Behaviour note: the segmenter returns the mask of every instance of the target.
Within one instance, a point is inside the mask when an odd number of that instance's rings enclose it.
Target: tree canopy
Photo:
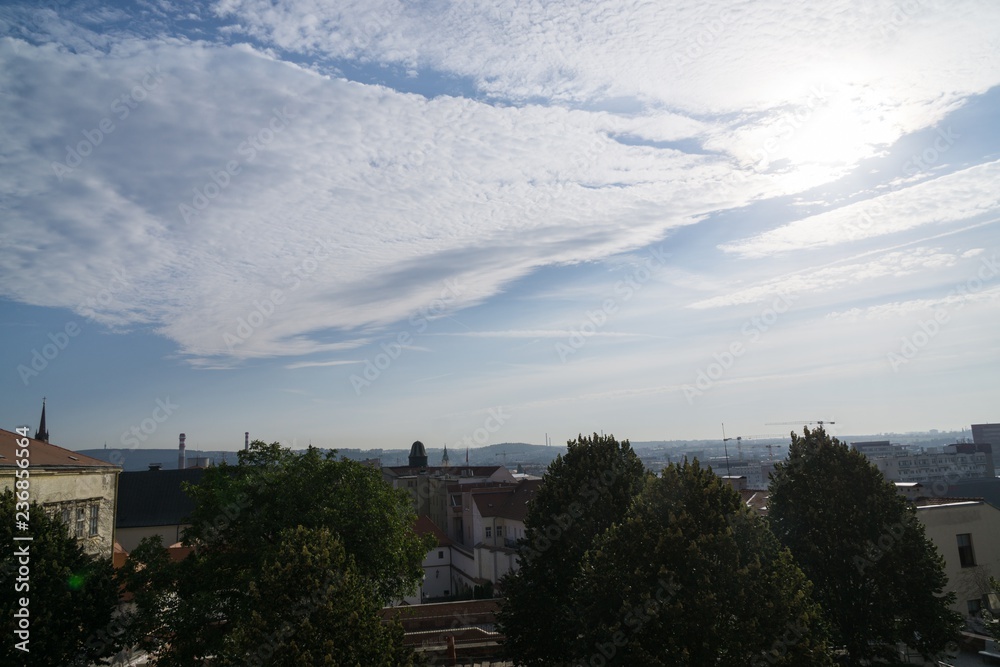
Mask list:
[[[777,465],[770,484],[769,521],[776,536],[791,552],[801,569],[814,584],[813,594],[831,625],[833,642],[847,649],[851,665],[878,658],[893,659],[897,642],[903,642],[929,659],[956,638],[962,617],[949,609],[955,594],[944,592],[947,581],[943,560],[916,517],[915,510],[863,455],[828,435],[821,427],[811,431],[806,427],[802,436],[793,433],[787,462]]]
[[[126,579],[138,607],[132,618],[131,637],[156,656],[158,666],[189,665],[213,655],[218,664],[249,664],[406,665],[410,657],[395,650],[398,628],[380,623],[378,609],[412,591],[422,578],[421,562],[430,545],[411,530],[415,517],[408,495],[385,484],[379,470],[310,448],[301,453],[257,441],[239,457],[239,465],[208,468],[200,484],[186,488],[196,503],[183,539],[196,547],[193,555],[172,563],[158,541],[144,541],[133,553],[126,566]]]
[[[6,630],[0,660],[1,664],[47,667],[54,665],[86,665],[97,659],[114,654],[122,630],[111,620],[118,602],[118,589],[114,581],[110,559],[89,555],[75,539],[69,535],[64,522],[46,515],[42,507],[33,502],[29,506],[31,541],[15,541],[15,497],[8,488],[0,496],[0,541],[6,546],[0,558],[0,609]],[[22,597],[28,601],[29,640],[27,653],[16,648],[19,617]]]
[[[505,600],[497,618],[506,639],[504,650],[521,664],[529,666],[562,664],[578,640],[579,622],[569,600],[580,573],[580,565],[594,538],[622,518],[646,479],[644,467],[627,441],[619,442],[612,436],[595,434],[568,442],[567,454],[558,456],[549,466],[542,485],[529,507],[525,522],[525,536],[520,545],[519,570],[503,580],[502,590]]]
[[[743,506],[737,493],[710,470],[694,464],[672,465],[647,484],[622,521],[600,535],[586,555],[574,598],[580,634],[572,665],[666,666],[693,667],[716,665],[755,667],[759,665],[818,666],[831,664],[819,607],[809,597],[810,585],[785,548],[781,547],[762,519]]]

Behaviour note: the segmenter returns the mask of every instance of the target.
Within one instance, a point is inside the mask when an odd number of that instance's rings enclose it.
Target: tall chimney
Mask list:
[[[185,469],[185,443],[186,435],[182,432],[179,436],[178,469],[182,470]]]
[[[249,448],[249,432],[245,432],[245,444],[244,448],[246,452]]]

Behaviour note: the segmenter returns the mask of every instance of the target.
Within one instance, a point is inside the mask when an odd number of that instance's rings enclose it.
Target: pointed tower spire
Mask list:
[[[446,443],[444,446],[444,450],[442,458],[442,467],[450,467],[450,462]]]
[[[46,425],[45,398],[43,396],[43,404],[39,426],[34,439],[44,442],[48,442],[49,436]]]

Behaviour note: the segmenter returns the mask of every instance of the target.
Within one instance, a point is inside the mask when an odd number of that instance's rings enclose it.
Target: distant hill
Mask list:
[[[161,464],[161,470],[174,470],[178,468],[177,461],[178,449],[100,449],[76,450],[83,454],[105,461],[122,464],[125,471],[133,471],[148,470],[150,465],[156,463]],[[231,464],[235,464],[237,460],[235,451],[220,451],[194,450],[188,449],[186,453],[186,460],[187,466],[194,466],[197,458],[209,458],[212,464],[220,464],[224,459]],[[117,460],[118,455],[121,459]]]
[[[558,455],[567,452],[564,444],[547,446],[518,442],[509,442],[468,449],[468,462],[472,465],[504,465],[512,470],[519,464],[536,471],[547,466]],[[631,446],[641,458],[655,469],[662,467],[662,463],[690,451],[700,452],[699,457],[722,456],[724,449],[720,439],[688,440],[632,441]],[[116,451],[122,458],[125,471],[148,470],[150,463],[160,463],[163,470],[176,469],[178,450],[174,449],[93,449],[77,450],[82,453],[105,461],[116,462],[111,458]],[[971,436],[968,431],[933,431],[918,433],[886,433],[874,435],[837,435],[844,442],[880,440],[923,446],[933,446],[952,443]],[[337,450],[339,455],[352,460],[379,459],[384,466],[407,465],[408,449],[363,449],[342,448]],[[208,457],[215,465],[225,461],[235,465],[237,458],[237,451],[207,450],[190,450],[186,453],[188,465],[193,465],[196,457]],[[448,447],[451,465],[463,465],[466,460],[466,449]],[[440,465],[444,448],[427,447],[428,463],[433,466]],[[779,439],[758,439],[756,443],[777,442]],[[1000,452],[995,452],[995,456],[1000,458]]]
[[[468,449],[468,461],[470,465],[505,465],[512,468],[518,464],[531,465],[548,465],[558,454],[565,453],[566,446],[547,446],[524,443],[501,443]],[[375,449],[369,450],[347,449],[339,449],[338,453],[342,456],[354,460],[380,459],[383,466],[407,465],[408,450],[391,450]],[[452,465],[463,465],[466,461],[466,449],[448,447],[449,460]],[[440,465],[445,448],[425,447],[428,455],[428,463],[433,466]]]

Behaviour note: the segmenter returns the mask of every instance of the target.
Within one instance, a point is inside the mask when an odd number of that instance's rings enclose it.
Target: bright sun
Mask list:
[[[876,86],[857,83],[827,84],[809,86],[806,93],[788,98],[797,100],[774,109],[764,117],[739,131],[741,148],[750,155],[755,168],[760,171],[776,168],[783,172],[809,173],[811,178],[837,178],[900,137],[902,124],[897,117],[899,106],[884,94],[880,95]]]

